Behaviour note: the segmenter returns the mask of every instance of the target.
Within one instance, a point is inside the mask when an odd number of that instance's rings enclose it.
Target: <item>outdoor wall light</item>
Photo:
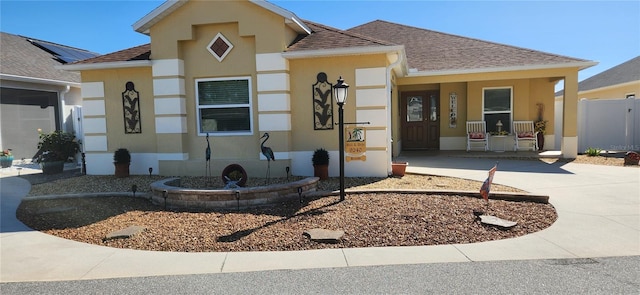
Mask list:
[[[344,128],[343,111],[343,107],[346,102],[348,91],[349,85],[345,83],[341,76],[338,80],[336,85],[333,86],[334,94],[337,103],[339,107],[338,114],[339,112],[339,161],[340,173],[339,177],[340,183],[340,201],[344,201],[345,199],[344,167]]]

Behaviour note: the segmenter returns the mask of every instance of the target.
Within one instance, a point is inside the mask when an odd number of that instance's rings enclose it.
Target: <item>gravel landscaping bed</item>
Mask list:
[[[346,200],[340,203],[337,196],[308,199],[302,204],[297,201],[286,202],[273,206],[251,209],[239,212],[231,211],[200,212],[192,211],[164,211],[143,198],[123,197],[92,197],[43,199],[23,201],[17,212],[18,218],[28,226],[46,233],[68,239],[111,247],[163,251],[204,252],[209,251],[258,251],[387,246],[406,246],[469,243],[517,237],[538,231],[550,226],[558,217],[551,204],[490,200],[488,208],[482,199],[433,193],[406,194],[394,193],[347,193]],[[126,178],[116,178],[112,176],[85,176],[73,170],[61,174],[50,176],[39,174],[22,176],[33,184],[29,196],[57,195],[87,193],[130,192],[135,184],[139,196],[150,192],[150,183],[169,177],[153,176],[133,176]],[[346,190],[385,189],[405,189],[479,191],[481,182],[449,177],[409,175],[399,178],[346,178]],[[342,230],[346,233],[339,243],[327,244],[310,241],[302,232],[315,228]],[[473,210],[482,210],[489,214],[519,223],[513,228],[507,231],[481,224],[473,214]],[[219,178],[182,177],[182,186],[196,188],[220,188],[224,186]],[[572,163],[623,166],[623,159],[612,157],[588,157],[580,154]],[[135,225],[145,227],[144,231],[130,238],[109,240],[103,239],[110,233]],[[337,191],[340,183],[336,177],[319,182],[318,189],[322,191]],[[520,189],[494,184],[491,191],[522,193]],[[260,186],[268,184],[265,179],[250,178],[247,186]],[[300,180],[300,177],[270,179],[271,184]],[[539,159],[549,164],[563,159]]]
[[[339,198],[335,196],[308,200],[302,205],[296,201],[238,212],[209,212],[165,211],[142,198],[122,197],[104,197],[23,201],[17,213],[18,218],[32,228],[53,235],[82,242],[112,247],[160,251],[202,252],[215,251],[271,251],[384,246],[407,246],[470,243],[515,237],[538,231],[550,226],[557,218],[554,208],[549,204],[492,200],[487,210],[484,200],[470,197],[412,194],[381,193],[377,194],[347,194],[345,202],[338,202]],[[303,235],[304,231],[315,228],[346,231],[340,243],[330,244],[313,242]],[[482,224],[476,220],[473,211],[479,209],[504,219],[518,222],[517,226],[509,230],[502,230]],[[143,226],[146,230],[128,239],[103,240],[107,234],[130,226]]]
[[[538,231],[551,225],[556,219],[555,209],[549,204],[491,200],[488,209],[483,200],[470,197],[427,194],[371,193],[347,194],[346,201],[340,203],[336,196],[307,199],[301,205],[297,200],[272,206],[251,209],[239,212],[231,211],[200,212],[175,210],[165,211],[143,198],[123,197],[91,197],[24,200],[16,213],[20,220],[34,229],[63,238],[110,247],[163,251],[203,252],[212,251],[257,251],[386,246],[407,246],[478,242],[515,237]],[[167,177],[151,176],[132,176],[128,178],[116,178],[112,176],[82,176],[72,175],[32,186],[30,196],[107,192],[131,192],[132,184],[137,186],[138,196],[149,191],[149,184]],[[449,177],[406,175],[401,178],[346,178],[346,189],[414,189],[479,191],[481,182]],[[303,235],[304,231],[315,228],[346,231],[340,243],[330,244],[313,242]],[[490,214],[519,223],[514,229],[502,230],[481,224],[473,214],[473,210],[485,210]],[[182,177],[182,185],[195,188],[222,187],[222,182],[218,178]],[[145,228],[143,232],[126,239],[103,240],[110,233],[130,226],[141,226]],[[339,189],[339,181],[336,177],[319,183],[319,190],[330,191]],[[491,191],[524,192],[515,188],[494,184]],[[249,179],[248,185],[255,186],[267,184],[264,179]],[[286,182],[286,178],[270,179],[270,184]],[[290,176],[290,182],[301,178]]]

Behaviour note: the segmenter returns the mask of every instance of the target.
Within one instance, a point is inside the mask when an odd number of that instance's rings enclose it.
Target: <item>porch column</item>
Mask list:
[[[157,161],[148,164],[153,168],[154,175],[156,173],[161,174],[160,161],[166,160],[175,161],[189,160],[189,156],[186,150],[184,138],[187,132],[186,107],[186,98],[184,74],[184,62],[179,59],[164,59],[162,60],[155,60],[152,67],[154,98],[154,109],[156,138],[156,150]]]
[[[564,77],[564,89],[563,110],[562,135],[561,152],[563,158],[576,158],[578,151],[577,125],[578,91],[578,73],[577,70]]]

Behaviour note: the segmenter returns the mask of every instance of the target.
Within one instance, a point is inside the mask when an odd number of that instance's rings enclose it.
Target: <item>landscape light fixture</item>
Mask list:
[[[347,100],[348,92],[349,85],[345,83],[341,76],[340,77],[335,86],[333,86],[335,100],[338,105],[339,109],[338,111],[339,115],[339,161],[340,173],[339,177],[340,183],[340,201],[344,201],[345,199],[344,167],[344,126],[343,111],[343,107]]]

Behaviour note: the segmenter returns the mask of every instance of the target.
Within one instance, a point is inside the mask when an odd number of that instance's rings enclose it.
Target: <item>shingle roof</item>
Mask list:
[[[295,51],[314,50],[344,48],[375,46],[393,46],[395,44],[350,32],[343,31],[335,28],[311,22],[305,22],[306,25],[314,31],[309,35],[300,35],[287,49],[287,51]],[[151,47],[149,43],[139,46],[92,58],[73,63],[70,65],[85,64],[90,64],[139,60],[150,60]]]
[[[73,63],[70,65],[85,64],[91,64],[113,62],[131,61],[138,60],[150,60],[151,48],[151,44],[145,44],[134,47],[103,55],[92,58],[87,59]]]
[[[56,55],[34,45],[30,41],[36,41],[42,44],[53,44],[61,48],[66,48],[95,55],[97,54],[80,49],[17,35],[0,32],[0,42],[2,50],[0,50],[0,70],[1,74],[33,78],[79,83],[81,74],[57,69],[54,67],[64,64]]]
[[[532,50],[444,33],[383,21],[378,20],[346,30],[397,44],[403,44],[405,47],[409,68],[414,68],[420,71],[432,71],[461,70],[539,65],[549,65],[582,62],[589,62],[585,60]]]
[[[324,25],[308,21],[304,21],[313,32],[309,35],[302,35],[291,44],[287,49],[287,51],[319,50],[328,49],[376,46],[391,46],[398,45],[391,42],[376,39],[372,37],[358,34],[353,32],[345,31]]]
[[[584,91],[631,82],[640,80],[640,55],[627,61],[595,75],[582,81],[578,85],[578,91]]]

